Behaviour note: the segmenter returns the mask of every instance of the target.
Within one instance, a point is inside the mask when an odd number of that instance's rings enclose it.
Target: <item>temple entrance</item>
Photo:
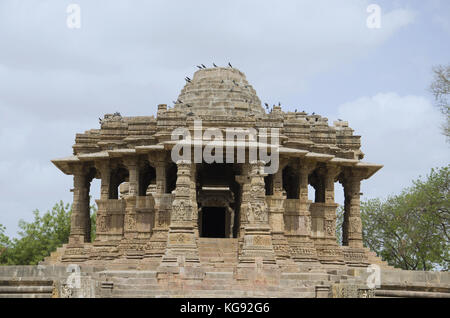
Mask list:
[[[202,213],[202,237],[209,238],[225,238],[226,230],[226,208],[208,207],[204,207]]]
[[[198,228],[200,237],[221,238],[234,238],[238,237],[239,223],[239,185],[235,180],[236,174],[239,174],[239,167],[231,164],[197,164],[197,171],[196,181],[197,191],[198,215]]]

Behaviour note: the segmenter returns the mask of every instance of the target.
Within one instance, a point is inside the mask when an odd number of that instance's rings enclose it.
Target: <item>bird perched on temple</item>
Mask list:
[[[213,65],[216,69],[218,66],[214,63],[213,64]]]
[[[268,103],[265,103],[266,109],[270,108],[269,107]]]
[[[232,63],[228,63],[228,65],[231,69],[232,68],[234,67],[230,64]]]
[[[296,108],[295,111],[296,114],[298,112]]]
[[[312,114],[312,115],[316,115],[314,111]]]
[[[186,77],[185,80],[190,83],[191,83],[191,79],[188,77]]]
[[[198,65],[197,66],[198,69],[202,69],[202,67]]]
[[[205,69],[206,69],[206,66],[203,64],[200,65]]]
[[[278,106],[281,107],[281,103],[279,101]]]
[[[99,119],[99,123],[101,126],[102,122],[102,119],[100,117]]]

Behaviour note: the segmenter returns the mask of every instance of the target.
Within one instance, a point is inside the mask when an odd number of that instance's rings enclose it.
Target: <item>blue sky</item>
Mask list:
[[[118,111],[127,116],[155,114],[157,104],[174,101],[184,84],[184,77],[193,75],[199,63],[226,65],[229,61],[245,73],[263,102],[275,103],[282,102],[284,110],[303,109],[323,115],[332,122],[338,118],[348,120],[356,133],[361,135],[366,161],[384,164],[385,168],[363,184],[364,198],[382,197],[399,192],[414,179],[429,172],[431,168],[449,163],[449,148],[439,130],[442,117],[432,104],[432,97],[427,90],[432,78],[432,65],[449,63],[450,41],[450,1],[413,1],[320,0],[312,1],[285,0],[280,2],[255,0],[209,1],[105,1],[37,1],[5,0],[0,3],[0,146],[0,223],[6,226],[8,235],[15,235],[19,219],[31,220],[33,209],[48,210],[57,200],[71,201],[72,178],[63,174],[50,163],[51,159],[71,155],[75,133],[98,127],[98,118],[104,114]],[[372,3],[378,4],[382,8],[381,29],[367,29],[367,6]],[[69,3],[78,3],[81,9],[81,29],[68,29],[66,8]],[[93,185],[94,197],[98,195],[98,181]],[[341,189],[337,188],[337,201],[342,201]]]

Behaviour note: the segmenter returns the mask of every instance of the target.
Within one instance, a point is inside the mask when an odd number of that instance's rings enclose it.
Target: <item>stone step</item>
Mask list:
[[[37,294],[0,294],[0,298],[52,298],[52,294],[44,294],[41,293]]]
[[[157,284],[158,282],[159,281],[155,278],[134,278],[116,277],[112,277],[109,282],[113,282],[115,286],[119,284],[134,284],[138,285],[138,284],[142,285],[153,284]]]
[[[278,292],[256,291],[230,290],[206,290],[184,291],[165,291],[131,290],[124,290],[113,292],[112,297],[118,297],[138,298],[143,297],[190,297],[213,298],[232,298],[253,297],[264,298],[273,297],[296,298],[311,298],[315,296],[315,291],[311,290],[304,289],[296,291],[282,291]]]
[[[50,280],[41,280],[33,278],[28,278],[12,279],[0,278],[0,286],[52,286],[54,281]]]
[[[114,284],[113,292],[127,290],[139,290],[148,291],[157,290],[162,291],[160,290],[165,290],[164,285],[152,284]]]
[[[53,286],[0,286],[0,294],[11,294],[15,293],[19,294],[24,293],[29,293],[33,294],[42,293],[49,293],[51,294],[53,290]]]
[[[119,270],[115,271],[103,271],[98,273],[100,278],[104,279],[105,278],[110,278],[114,277],[115,278],[119,277],[126,278],[157,278],[157,272],[155,271],[137,271],[133,270],[129,271],[125,270]]]

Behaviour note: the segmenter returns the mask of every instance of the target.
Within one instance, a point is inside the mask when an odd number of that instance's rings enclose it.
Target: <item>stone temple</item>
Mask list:
[[[63,173],[73,176],[73,206],[69,242],[43,261],[41,265],[54,265],[46,277],[52,277],[54,282],[65,275],[54,272],[60,265],[79,264],[88,281],[88,296],[105,297],[133,296],[162,297],[370,297],[375,295],[400,296],[410,292],[402,284],[409,279],[396,279],[406,272],[392,269],[363,245],[360,212],[361,182],[373,176],[383,166],[363,162],[360,137],[342,120],[329,125],[327,118],[302,112],[284,112],[280,106],[265,110],[255,91],[242,72],[236,68],[199,69],[182,90],[174,107],[159,105],[156,117],[122,117],[119,113],[105,115],[100,128],[77,134],[72,156],[52,161]],[[212,163],[195,160],[194,146],[203,151],[211,141],[204,132],[211,127],[224,132],[229,128],[255,129],[259,139],[253,144],[240,134],[223,142],[223,156],[227,147],[234,150],[232,160]],[[172,151],[177,144],[172,138],[172,132],[184,127],[192,137],[187,143],[193,147],[190,157],[173,162]],[[101,197],[97,200],[96,237],[92,243],[90,235],[90,189],[93,178],[101,180]],[[273,173],[266,173],[268,163],[260,158],[249,158],[253,146],[269,143],[269,152],[279,158],[278,170]],[[345,198],[341,245],[336,240],[336,214],[335,189],[343,191]],[[367,287],[368,266],[374,264],[381,268],[384,291],[375,291],[376,287]],[[441,280],[447,279],[444,290],[449,291],[449,276],[442,277],[435,273],[436,289],[431,289],[425,277],[426,291],[442,292]],[[76,292],[67,293],[64,282],[60,280],[58,294],[71,295]],[[239,150],[244,152],[245,161],[236,160]],[[201,130],[194,124],[202,122]]]
[[[169,109],[166,105],[159,105],[157,117],[123,117],[118,114],[108,115],[101,121],[101,128],[77,134],[73,156],[52,161],[60,170],[74,178],[74,196],[70,239],[57,262],[81,262],[89,264],[132,264],[139,268],[156,268],[162,265],[177,265],[180,261],[205,268],[217,265],[218,258],[202,257],[201,247],[206,244],[235,246],[235,260],[225,259],[237,267],[259,263],[291,270],[301,264],[319,268],[323,265],[346,266],[365,266],[370,264],[368,250],[363,248],[360,212],[360,183],[379,170],[382,166],[362,162],[363,154],[360,149],[360,136],[356,136],[346,122],[337,122],[330,127],[325,117],[303,113],[286,113],[277,105],[268,114],[264,109],[255,91],[240,70],[229,68],[200,69],[182,90],[174,107]],[[171,137],[173,131],[184,126],[192,132],[192,142],[203,149],[211,139],[206,140],[202,130],[195,139],[194,122],[201,119],[203,130],[213,127],[223,130],[235,127],[266,131],[266,140],[270,139],[270,128],[279,128],[278,148],[279,168],[275,174],[264,174],[265,163],[260,160],[250,161],[247,154],[245,163],[209,163],[190,160],[175,162],[171,159],[171,151],[175,143]],[[336,242],[336,205],[334,197],[336,183],[341,183],[345,194],[345,221],[343,227],[343,247]],[[101,197],[96,202],[98,206],[96,239],[92,244],[90,236],[90,183],[95,178],[101,179]],[[234,139],[224,141],[224,148],[233,143],[237,155],[239,146],[249,152],[250,143],[236,135]],[[308,200],[308,185],[315,190],[315,200]]]

